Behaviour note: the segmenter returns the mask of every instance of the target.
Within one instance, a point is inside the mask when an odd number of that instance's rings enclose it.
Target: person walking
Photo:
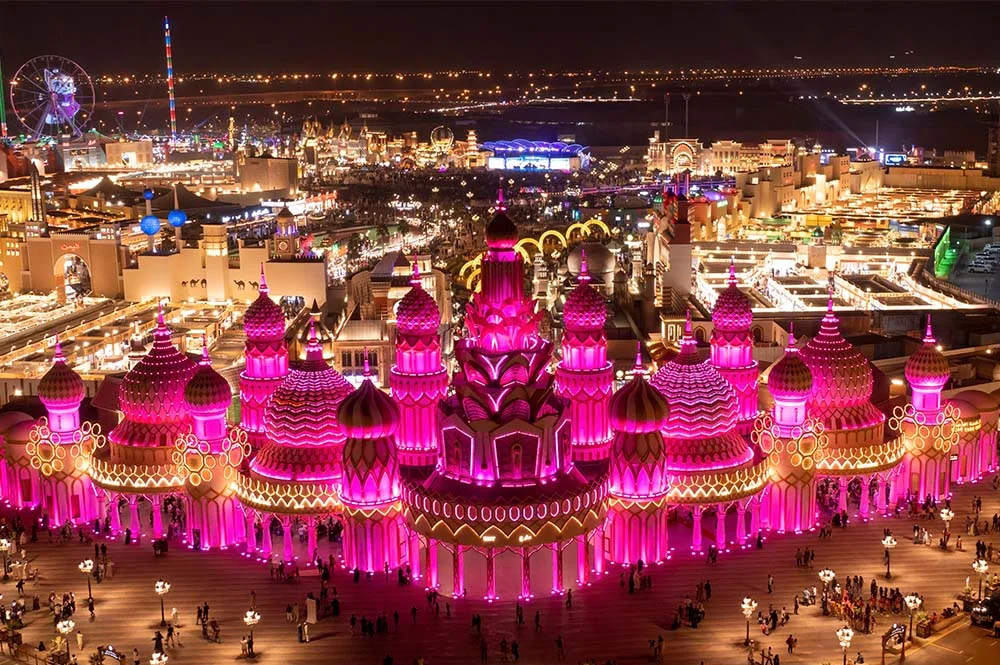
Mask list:
[[[78,651],[82,651],[84,647],[84,635],[80,630],[76,630],[76,642]]]
[[[534,620],[535,632],[539,632],[541,629],[540,615],[540,611],[536,610]]]
[[[773,593],[774,581],[773,575],[769,573],[767,579],[768,594],[772,594]]]
[[[411,607],[411,616],[412,622],[415,626],[416,622],[417,612],[417,608],[415,606]]]
[[[557,651],[556,658],[557,662],[561,662],[565,661],[565,653],[563,637],[560,634],[556,639],[556,645]]]
[[[793,654],[795,646],[797,642],[796,638],[790,633],[787,639],[786,638],[787,652],[789,654]]]

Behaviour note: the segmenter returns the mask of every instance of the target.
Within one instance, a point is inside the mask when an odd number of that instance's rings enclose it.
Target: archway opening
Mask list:
[[[80,299],[90,294],[92,290],[91,275],[89,266],[81,257],[75,254],[68,253],[59,257],[54,263],[54,280],[56,296],[59,302],[69,302]]]

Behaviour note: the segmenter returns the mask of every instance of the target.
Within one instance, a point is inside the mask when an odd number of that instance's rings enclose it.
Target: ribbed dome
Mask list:
[[[516,226],[501,208],[496,214],[486,228],[486,241],[488,246],[493,249],[512,249],[517,242],[518,238],[518,231]]]
[[[41,379],[38,386],[38,395],[43,404],[48,408],[70,407],[77,406],[82,401],[86,394],[84,383],[80,376],[66,364],[58,338],[55,344],[55,351],[52,366]]]
[[[154,341],[151,350],[123,377],[119,390],[119,407],[124,415],[122,422],[111,432],[110,437],[113,442],[125,445],[148,446],[173,445],[177,435],[185,431],[189,425],[184,398],[184,389],[197,367],[195,363],[175,348],[161,310],[158,316],[157,326],[153,334]]]
[[[735,392],[731,386],[708,360],[702,360],[698,354],[696,343],[691,333],[691,323],[689,318],[679,352],[652,377],[651,383],[665,398],[669,406],[669,415],[666,427],[666,435],[670,437],[691,438],[711,437],[731,430],[737,422],[738,414]]]
[[[441,317],[437,304],[431,295],[424,290],[421,284],[418,265],[414,261],[413,268],[412,288],[398,303],[396,312],[397,320],[397,327],[400,332],[413,335],[423,335],[436,334],[440,325]]]
[[[247,338],[252,341],[271,341],[283,339],[285,330],[285,321],[281,308],[268,295],[268,290],[262,266],[259,284],[259,296],[247,309],[244,315],[244,328]]]
[[[909,385],[929,389],[942,389],[950,377],[950,367],[948,361],[936,347],[936,340],[933,335],[929,313],[922,345],[907,361],[903,370]]]
[[[339,407],[339,420],[348,437],[362,439],[371,439],[390,436],[398,429],[400,414],[399,407],[390,396],[374,387],[370,379],[366,378],[358,389],[345,398]]]
[[[746,331],[751,328],[753,315],[750,302],[746,295],[739,289],[735,271],[735,264],[731,262],[727,288],[717,297],[712,316],[712,320],[715,327],[725,331]]]
[[[229,407],[232,401],[232,389],[228,381],[212,367],[206,343],[202,350],[202,358],[198,368],[186,386],[184,392],[184,399],[190,413],[222,413]]]
[[[833,302],[831,297],[826,315],[822,319],[819,331],[800,352],[801,358],[809,368],[813,377],[813,400],[828,407],[853,406],[866,402],[871,396],[873,381],[872,370],[865,356],[843,338],[839,329],[839,320],[833,312]]]
[[[563,314],[565,329],[571,331],[595,331],[604,329],[607,316],[607,311],[604,298],[590,283],[591,279],[585,252],[582,257],[578,281],[578,285],[566,298],[563,309]]]
[[[613,429],[620,432],[633,433],[655,432],[663,428],[667,421],[669,407],[666,401],[656,390],[652,388],[641,373],[637,373],[632,380],[613,395],[609,403],[610,423]]]
[[[812,376],[808,367],[801,358],[795,342],[793,330],[791,328],[785,353],[769,371],[767,384],[769,392],[775,399],[801,400],[809,397],[813,383]]]

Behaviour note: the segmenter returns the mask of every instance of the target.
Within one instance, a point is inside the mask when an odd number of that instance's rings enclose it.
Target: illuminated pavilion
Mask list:
[[[152,537],[164,537],[162,502],[174,496],[185,511],[183,538],[191,548],[241,548],[249,558],[293,560],[293,535],[304,526],[310,557],[316,553],[319,522],[336,519],[343,525],[342,565],[364,571],[408,565],[415,579],[448,595],[521,600],[585,585],[612,565],[663,561],[681,552],[744,546],[764,530],[804,532],[818,525],[817,491],[821,483],[838,491],[838,508],[847,510],[850,488],[857,488],[858,515],[866,519],[912,497],[947,497],[952,483],[970,482],[997,468],[998,396],[974,390],[943,398],[949,371],[928,323],[922,346],[905,364],[912,397],[887,413],[872,403],[873,369],[865,357],[843,338],[831,300],[817,334],[801,347],[791,334],[784,355],[761,376],[753,356],[751,305],[732,275],[715,308],[710,353],[702,355],[687,323],[678,354],[649,375],[639,359],[631,380],[615,393],[605,334],[607,302],[590,282],[586,256],[564,307],[564,330],[558,345],[540,336],[535,302],[525,292],[525,267],[515,226],[501,209],[486,229],[487,247],[480,262],[480,288],[470,299],[453,369],[442,361],[439,311],[415,271],[411,289],[399,303],[396,357],[387,394],[365,379],[357,390],[327,363],[315,329],[309,330],[304,359],[290,365],[283,312],[270,298],[262,275],[259,298],[245,312],[246,366],[239,380],[240,422],[226,421],[234,389],[212,366],[206,350],[198,364],[177,349],[161,312],[148,353],[122,380],[117,397],[122,419],[106,434],[83,415],[84,385],[58,350],[38,389],[45,417],[10,411],[0,414],[0,492],[14,507],[41,507],[55,524],[107,518],[115,534],[130,528],[137,543],[151,530],[140,521],[140,504],[152,506]],[[691,537],[668,540],[668,523],[690,525]],[[715,537],[702,542],[706,517]]]

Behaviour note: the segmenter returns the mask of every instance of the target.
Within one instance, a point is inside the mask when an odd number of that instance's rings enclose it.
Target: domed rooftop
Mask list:
[[[244,328],[248,341],[275,341],[283,339],[285,331],[285,320],[280,306],[269,297],[263,267],[262,265],[259,284],[259,296],[247,309],[244,315]]]
[[[592,331],[603,330],[607,317],[607,310],[604,298],[590,283],[590,276],[586,254],[582,253],[581,267],[578,278],[579,284],[566,298],[563,308],[564,325],[568,331]]]
[[[396,313],[398,330],[404,334],[417,335],[425,335],[436,334],[440,325],[441,317],[438,307],[432,296],[422,288],[418,264],[414,262],[411,283],[412,287],[398,303]]]
[[[364,439],[371,439],[391,436],[396,430],[399,423],[400,411],[395,401],[390,396],[374,387],[371,381],[366,350],[365,355],[365,379],[359,388],[345,398],[339,408],[339,420],[348,437]]]
[[[504,208],[501,207],[486,228],[486,241],[488,246],[492,249],[513,249],[518,239],[518,231],[516,226],[513,222],[506,214]]]
[[[264,428],[267,440],[251,464],[251,469],[259,474],[285,480],[333,480],[340,475],[340,445],[345,441],[345,435],[338,418],[338,410],[342,401],[353,389],[344,377],[326,364],[318,340],[313,331],[306,354],[306,359],[285,378],[267,403],[264,416]]]
[[[943,388],[950,377],[950,367],[948,361],[937,348],[931,324],[931,317],[928,313],[923,345],[912,355],[907,359],[904,369],[904,373],[909,384],[916,387],[933,390]]]
[[[956,394],[955,398],[966,401],[977,409],[982,414],[988,414],[997,411],[1000,406],[1000,401],[995,395],[976,389],[969,389]]]
[[[658,431],[664,427],[667,421],[669,407],[666,400],[647,382],[641,371],[637,371],[632,380],[613,395],[609,403],[610,423],[614,430],[626,433],[645,433]],[[636,369],[642,370],[641,360],[637,356]]]
[[[161,309],[158,315],[152,348],[123,378],[119,390],[119,407],[125,417],[108,436],[116,444],[144,447],[157,446],[172,446],[178,435],[186,431],[188,426],[188,417],[184,400],[184,389],[198,366],[174,346]]]
[[[41,379],[38,385],[38,397],[47,408],[72,407],[78,406],[86,394],[84,383],[80,376],[66,364],[60,343],[57,338],[55,345],[55,351],[52,366]]]
[[[738,416],[735,392],[731,386],[708,361],[700,358],[691,330],[691,322],[689,315],[678,354],[667,363],[653,376],[651,383],[666,399],[670,412],[665,432],[670,437],[693,438],[712,436],[731,430],[735,426]]]
[[[566,263],[569,273],[575,276],[579,276],[583,269],[583,264],[585,259],[592,281],[596,279],[600,284],[611,284],[616,266],[616,261],[614,256],[607,246],[599,242],[582,242],[569,251]]]
[[[202,356],[198,368],[185,387],[184,394],[185,402],[190,413],[222,414],[228,408],[232,401],[232,389],[228,381],[212,367],[206,342],[202,349]]]
[[[717,297],[712,316],[712,320],[715,327],[724,331],[749,331],[753,316],[750,302],[746,295],[739,289],[735,271],[735,264],[731,261],[727,288]]]
[[[374,386],[370,380],[366,351],[365,368],[365,379],[359,388],[345,399],[340,407],[339,415],[348,437],[343,453],[343,469],[342,498],[349,503],[378,503],[397,499],[400,493],[398,463],[398,453],[393,436],[399,424],[400,412],[394,400]]]
[[[821,323],[819,331],[800,351],[800,357],[809,369],[814,381],[809,402],[809,409],[812,415],[818,416],[828,429],[853,429],[870,426],[882,421],[884,417],[870,402],[873,386],[873,372],[865,356],[843,338],[839,329],[839,320],[833,312],[833,300],[831,296],[828,302],[828,310]]]
[[[789,338],[784,354],[769,371],[767,384],[770,394],[776,399],[801,400],[809,397],[813,383],[812,376],[808,367],[801,358],[795,342],[793,325],[790,324]]]

